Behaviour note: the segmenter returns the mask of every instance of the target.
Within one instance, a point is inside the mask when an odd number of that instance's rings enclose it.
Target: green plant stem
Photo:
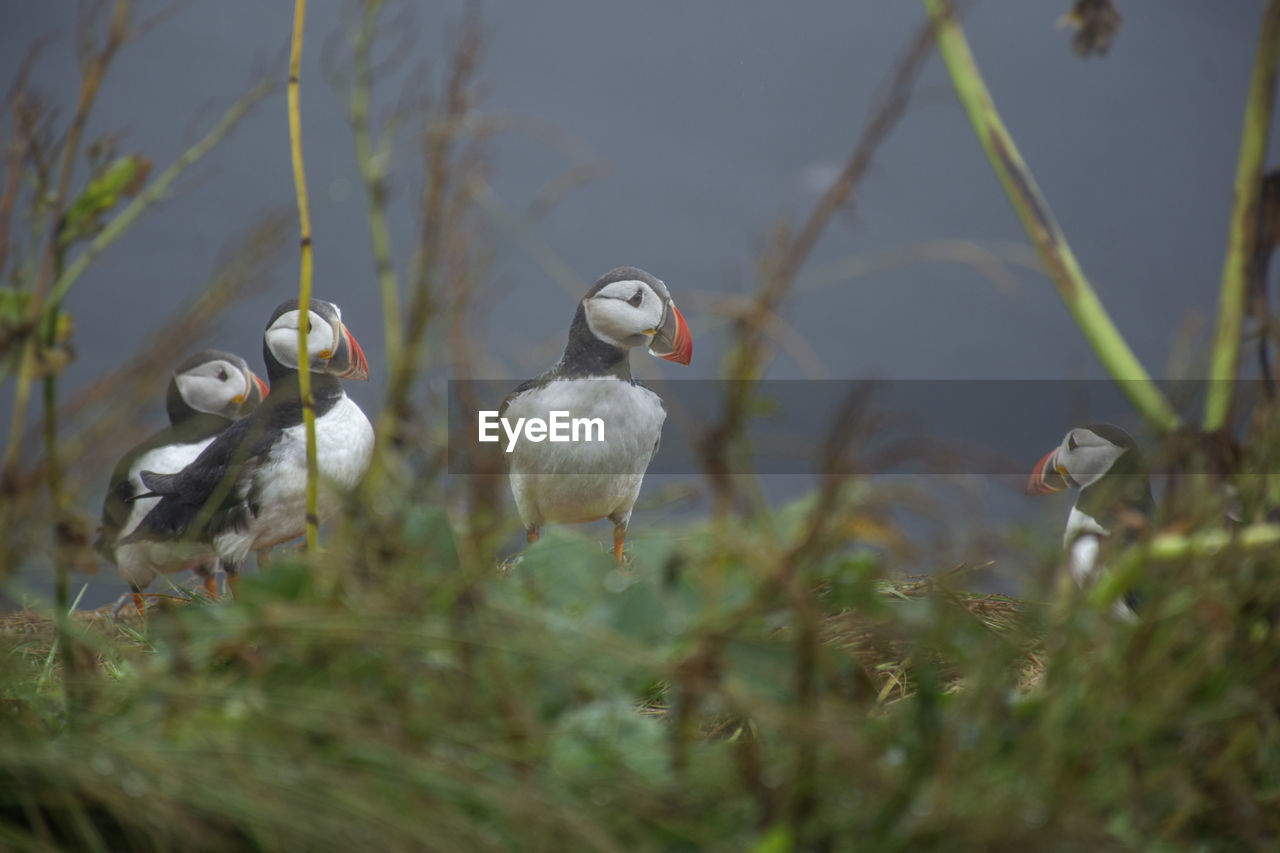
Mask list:
[[[106,249],[122,236],[148,207],[163,199],[175,180],[190,167],[206,155],[224,139],[244,117],[252,105],[267,95],[274,86],[269,80],[256,85],[227,110],[217,124],[207,135],[187,149],[167,168],[158,175],[107,224],[56,280],[52,294],[54,300],[61,301],[71,287],[91,263]]]
[[[70,570],[66,546],[62,539],[65,510],[62,463],[58,435],[58,370],[47,364],[43,380],[43,440],[45,447],[45,469],[50,511],[49,522],[55,573],[55,608],[59,655],[63,668],[63,692],[69,720],[74,720],[75,697],[77,668],[74,641],[71,629],[71,612],[74,607],[70,602],[69,590]],[[46,309],[44,322],[38,330],[41,352],[52,354],[57,343],[58,324],[62,301],[55,296]],[[55,229],[55,275],[60,276],[64,267],[65,248],[62,244],[60,229]]]
[[[100,254],[124,235],[146,209],[163,198],[178,177],[222,141],[243,118],[252,105],[270,92],[272,86],[268,81],[257,85],[231,107],[209,134],[182,153],[174,163],[150,182],[146,188],[117,214],[89,244],[56,278],[50,296],[50,302],[61,304],[71,287]],[[18,373],[18,387],[5,454],[5,470],[10,473],[18,455],[22,422],[25,418],[26,402],[29,392],[24,390],[24,380],[29,385],[31,377],[23,366]],[[35,339],[28,340],[34,358]],[[27,354],[24,347],[23,364],[26,364]]]
[[[51,206],[47,207],[49,227],[42,254],[40,269],[30,301],[29,318],[34,330],[41,320],[46,294],[54,276],[61,220],[66,205],[74,163],[89,116],[107,69],[118,48],[124,42],[131,10],[130,0],[116,0],[104,48],[82,63],[76,109],[63,145]],[[19,361],[10,431],[0,474],[0,483],[15,477],[20,439],[37,367],[39,330],[26,336]]]
[[[949,0],[923,0],[934,25],[938,46],[955,88],[994,169],[1063,300],[1097,357],[1144,419],[1165,433],[1179,426],[1179,418],[1118,331],[1084,273],[998,113],[983,80]]]
[[[349,110],[358,163],[367,194],[367,213],[375,265],[383,305],[386,364],[397,364],[403,347],[400,320],[401,314],[397,280],[392,258],[390,235],[385,212],[386,201],[385,166],[389,153],[383,144],[375,151],[370,129],[371,77],[370,55],[383,0],[368,0],[363,7],[362,25],[352,40],[353,58],[353,81]]]
[[[1159,534],[1148,542],[1134,546],[1119,557],[1113,570],[1104,575],[1088,594],[1090,602],[1102,607],[1121,596],[1133,586],[1148,563],[1214,555],[1228,549],[1242,553],[1252,552],[1280,547],[1280,524],[1263,523],[1250,525],[1234,530],[1213,530],[1192,534]]]
[[[1277,66],[1280,55],[1280,0],[1269,0],[1264,13],[1246,107],[1234,185],[1234,197],[1220,291],[1218,317],[1209,373],[1211,381],[1207,390],[1203,426],[1206,431],[1217,431],[1226,424],[1231,408],[1238,365],[1249,268],[1258,236],[1256,227],[1267,142],[1274,106]]]
[[[318,546],[318,467],[316,443],[314,401],[312,396],[307,341],[309,323],[305,321],[311,300],[313,264],[311,230],[302,146],[299,95],[299,78],[306,5],[306,0],[295,0],[295,6],[288,79],[288,113],[292,163],[300,226],[300,264],[299,309],[302,319],[298,325],[299,391],[305,427],[307,476],[306,499],[306,548],[313,552]]]

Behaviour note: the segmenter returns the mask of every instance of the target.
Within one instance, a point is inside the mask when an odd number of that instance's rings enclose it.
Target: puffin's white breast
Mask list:
[[[661,434],[666,412],[659,397],[650,390],[615,377],[555,381],[523,393],[510,402],[504,416],[513,426],[518,418],[549,420],[551,411],[567,412],[569,418],[598,418],[604,423],[601,441],[531,442],[522,437],[508,456],[512,492],[525,525],[538,526],[547,521],[570,523],[597,519],[615,513],[628,514],[639,492],[645,472]]]
[[[305,428],[302,423],[284,429],[268,451],[266,460],[254,473],[251,481],[240,485],[240,497],[248,497],[250,490],[256,490],[259,510],[246,531],[228,531],[216,537],[215,548],[230,562],[240,566],[250,550],[266,548],[299,536],[305,531],[306,473]],[[316,421],[317,459],[320,477],[318,511],[322,522],[333,515],[338,506],[338,496],[354,488],[368,469],[374,446],[373,428],[363,411],[345,395]]]
[[[149,491],[141,481],[141,472],[148,471],[160,474],[174,474],[185,468],[213,441],[212,437],[193,443],[168,445],[151,449],[138,457],[130,468],[128,476],[132,495],[144,494]],[[159,496],[133,500],[129,514],[117,535],[118,540],[127,537],[159,501]]]
[[[1073,578],[1081,588],[1088,588],[1103,569],[1099,562],[1101,547],[1101,537],[1109,536],[1109,531],[1088,514],[1073,506],[1064,533],[1064,545],[1068,553],[1068,566]],[[1112,613],[1122,620],[1131,621],[1137,617],[1134,612],[1122,599],[1112,603]]]
[[[127,581],[140,587],[146,587],[157,574],[171,574],[214,564],[216,557],[208,546],[188,543],[152,542],[143,541],[117,546],[114,550],[114,558],[119,572]],[[163,474],[177,473],[188,465],[213,441],[212,437],[198,442],[170,445],[154,448],[140,455],[131,466],[128,476],[132,495],[145,494],[148,490],[142,482],[140,475],[143,470]],[[117,536],[117,542],[132,533],[144,517],[160,501],[159,496],[133,500],[129,513]]]
[[[1098,569],[1097,559],[1100,548],[1099,536],[1109,536],[1109,531],[1103,527],[1091,516],[1072,506],[1064,534],[1063,543],[1068,552],[1069,567],[1073,577],[1081,587],[1087,586],[1092,580]]]

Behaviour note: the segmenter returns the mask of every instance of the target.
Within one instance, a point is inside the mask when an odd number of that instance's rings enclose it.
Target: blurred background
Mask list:
[[[258,371],[267,316],[299,289],[299,232],[284,89],[295,3],[254,0],[0,0],[0,417],[8,426],[0,459],[0,849],[140,850],[351,849],[423,850],[1279,850],[1280,638],[1280,401],[1273,377],[1280,335],[1264,272],[1280,236],[1280,162],[1265,92],[1280,50],[1280,0],[1001,0],[900,2],[331,0],[309,4],[300,81],[317,297],[337,302],[368,358],[372,381],[345,385],[377,426],[372,466],[309,551],[284,545],[228,599],[157,580],[136,603],[92,544],[112,465],[165,421],[164,388],[184,354],[209,345],[241,354]],[[458,441],[472,413],[556,361],[580,297],[603,272],[634,264],[664,279],[693,333],[691,368],[633,354],[633,371],[663,396],[669,416],[616,563],[607,523],[550,525],[527,547],[501,458]],[[1104,323],[1068,315],[956,97],[979,89],[960,63],[954,9],[1002,119],[1118,330],[1182,416],[1124,395],[1113,345],[1086,346]],[[1074,426],[1105,418],[1131,430],[1155,466],[1153,501],[1127,452],[1082,493],[1079,510],[1111,532],[1064,557],[1063,530],[1076,489],[1032,500],[1026,475]],[[1092,42],[1058,23],[1070,10],[1124,26]],[[1243,296],[1240,327],[1217,330],[1219,293]]]
[[[476,378],[522,380],[556,360],[577,300],[596,277],[618,264],[639,265],[665,280],[696,336],[694,362],[687,371],[637,356],[636,374],[671,381],[719,377],[733,301],[747,294],[776,222],[801,219],[835,178],[925,13],[918,3],[812,2],[802,8],[738,0],[647,4],[490,0],[480,7],[481,37],[471,122],[488,136],[477,193],[486,241],[468,339]],[[1158,378],[1201,376],[1221,271],[1234,167],[1261,2],[1124,4],[1124,26],[1104,57],[1081,58],[1057,22],[1066,0],[969,3],[965,30],[1002,115],[1099,294],[1141,361]],[[936,56],[930,58],[907,111],[783,300],[766,378],[931,380],[952,412],[965,412],[966,381],[1100,379],[1105,377],[1039,265]],[[63,392],[74,396],[121,366],[195,296],[262,217],[277,212],[284,221],[254,286],[246,288],[187,346],[228,348],[260,366],[261,333],[270,310],[298,288],[291,176],[283,88],[257,103],[239,126],[89,267],[64,304],[74,323],[74,358],[61,376]],[[227,107],[263,75],[284,79],[291,5],[226,0],[217,3],[141,4],[139,19],[156,18],[114,61],[86,130],[86,139],[111,135],[119,151],[143,154],[160,170],[205,133]],[[315,295],[337,302],[368,355],[374,379],[347,391],[370,413],[379,409],[385,390],[382,321],[364,196],[347,113],[348,34],[360,21],[355,6],[335,2],[312,4],[302,75],[302,118],[316,257]],[[392,3],[374,49],[373,124],[411,113],[425,92],[439,92],[465,25],[460,2]],[[29,82],[63,118],[75,109],[77,3],[4,3],[0,42],[0,78],[14,80],[31,46],[41,45]],[[411,267],[424,177],[417,126],[406,120],[387,140],[388,224],[396,269]],[[1008,475],[983,486],[994,525],[1034,517],[1056,531],[1067,508],[1023,501],[1021,476]],[[125,446],[163,424],[162,380],[118,427]],[[1054,413],[1045,430],[1008,455],[1032,465],[1073,423]],[[112,459],[84,472],[84,512],[96,514]],[[1076,421],[1123,416],[1123,403],[1116,408],[1075,400]],[[781,496],[803,488],[804,478],[769,477],[769,488]],[[10,418],[12,397],[4,394],[0,417]]]

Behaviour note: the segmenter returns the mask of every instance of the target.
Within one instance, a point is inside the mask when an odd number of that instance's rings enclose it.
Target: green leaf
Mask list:
[[[784,824],[777,824],[765,832],[755,843],[751,848],[752,853],[790,853],[795,847],[793,835],[789,827]]]
[[[60,230],[59,244],[64,247],[79,239],[91,236],[100,230],[99,217],[114,207],[122,196],[135,197],[145,182],[151,167],[150,160],[137,154],[118,158],[110,163],[91,180],[81,195],[69,206]]]

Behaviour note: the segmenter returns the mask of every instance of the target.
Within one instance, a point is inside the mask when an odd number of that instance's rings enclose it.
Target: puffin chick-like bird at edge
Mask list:
[[[238,594],[239,574],[250,551],[264,550],[304,534],[306,523],[306,443],[299,383],[298,328],[305,323],[312,396],[314,403],[319,484],[318,520],[322,522],[337,511],[342,494],[354,488],[368,469],[374,445],[374,431],[364,412],[345,394],[340,379],[368,379],[368,365],[359,344],[342,322],[340,309],[332,303],[312,299],[309,312],[299,312],[297,299],[277,306],[265,331],[263,349],[271,386],[271,396],[250,415],[225,430],[188,466],[176,474],[142,473],[143,483],[161,500],[140,522],[136,531],[123,540],[120,547],[154,553],[210,554],[220,561],[233,594]]]
[[[599,418],[603,425],[602,435],[592,434],[591,439],[565,442],[517,442],[507,457],[510,487],[530,543],[536,542],[544,523],[582,523],[607,518],[614,524],[614,555],[621,566],[629,519],[650,461],[656,453],[666,413],[661,398],[631,377],[629,350],[644,345],[652,355],[688,366],[692,347],[690,331],[662,281],[636,267],[618,267],[600,278],[579,303],[562,357],[551,369],[517,387],[505,400],[498,415],[514,423],[520,418],[550,420],[552,411],[567,412],[570,418]]]
[[[1042,495],[1073,488],[1078,492],[1067,521],[1063,541],[1070,571],[1077,584],[1083,588],[1092,583],[1103,569],[1098,560],[1103,537],[1116,536],[1134,540],[1150,524],[1155,508],[1145,461],[1134,440],[1122,429],[1110,424],[1100,423],[1070,430],[1059,445],[1043,457],[1031,473],[1026,490],[1028,495]],[[1127,621],[1135,618],[1136,597],[1130,592],[1124,600],[1113,603],[1113,613]]]
[[[132,598],[140,613],[143,609],[141,592],[159,575],[192,570],[202,581],[208,595],[217,596],[216,559],[210,554],[200,554],[193,560],[180,559],[171,554],[151,554],[143,550],[117,547],[119,540],[131,534],[145,515],[158,503],[159,497],[140,497],[148,491],[140,479],[143,471],[173,474],[190,464],[216,437],[238,419],[252,412],[268,395],[268,387],[239,356],[216,350],[203,350],[192,354],[177,365],[167,387],[166,402],[169,424],[124,454],[113,470],[102,510],[102,519],[95,545],[99,553],[114,564],[132,588]],[[117,612],[130,597],[127,593],[116,605]]]

